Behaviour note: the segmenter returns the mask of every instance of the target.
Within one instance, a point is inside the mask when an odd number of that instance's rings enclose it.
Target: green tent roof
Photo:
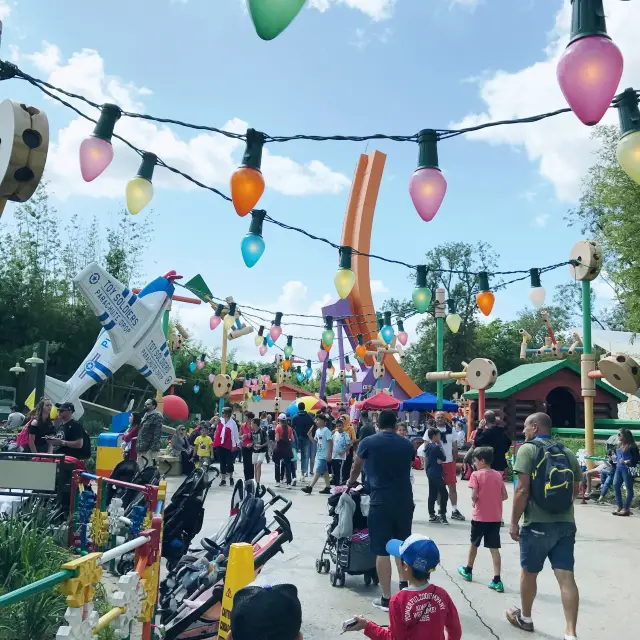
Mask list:
[[[580,368],[570,360],[554,360],[521,365],[503,374],[499,375],[494,386],[486,392],[486,398],[502,398],[511,396],[521,390],[530,386],[562,369],[568,368],[580,376]],[[596,380],[596,385],[617,398],[621,401],[627,401],[627,396],[602,380]],[[472,390],[464,394],[464,398],[471,399],[478,399],[478,390]]]

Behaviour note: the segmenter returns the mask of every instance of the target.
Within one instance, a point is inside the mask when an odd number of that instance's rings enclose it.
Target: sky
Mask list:
[[[241,132],[250,126],[272,135],[316,134],[320,135],[413,134],[424,128],[451,128],[542,113],[567,106],[556,82],[555,65],[569,38],[570,0],[310,0],[284,34],[267,43],[257,37],[243,0],[113,0],[108,3],[65,0],[62,20],[61,3],[48,0],[0,0],[0,17],[4,24],[0,54],[32,75],[99,103],[114,102],[126,110]],[[352,176],[359,154],[377,149],[388,154],[372,233],[372,252],[418,264],[427,250],[448,241],[487,242],[494,248],[500,270],[527,269],[565,261],[580,234],[563,219],[579,198],[582,179],[594,158],[590,132],[571,112],[540,123],[492,128],[439,143],[440,166],[449,184],[439,214],[428,224],[419,219],[408,194],[408,183],[417,163],[417,145],[403,141],[335,142],[293,141],[266,145],[262,165],[267,188],[259,205],[275,218],[338,243]],[[154,175],[155,199],[137,218],[153,215],[155,240],[142,259],[147,280],[174,268],[187,279],[200,272],[216,296],[275,311],[318,314],[323,305],[337,300],[333,283],[338,252],[295,233],[265,224],[266,253],[252,270],[243,265],[239,243],[248,230],[249,218],[239,218],[230,203],[158,167]],[[49,117],[51,140],[45,175],[62,218],[96,216],[105,223],[125,204],[124,189],[139,167],[138,155],[115,140],[115,161],[91,184],[81,180],[78,148],[93,126],[23,81],[1,82],[0,96],[43,108]],[[203,182],[229,193],[229,178],[242,159],[243,144],[220,135],[124,117],[115,126],[118,134]],[[620,88],[640,85],[640,50],[637,46],[640,3],[604,0],[609,33],[624,54],[625,68]],[[372,289],[377,306],[389,297],[409,298],[413,286],[404,267],[371,261]],[[208,329],[209,308],[175,304],[174,310],[191,333],[211,347],[219,344],[220,335]],[[497,293],[492,318],[512,319],[528,302],[526,281]],[[568,266],[542,278],[550,298],[554,285],[570,281]],[[251,336],[233,343],[240,358],[258,358]],[[320,339],[321,328],[286,327],[283,333]],[[297,341],[295,354],[315,359],[317,343]],[[611,301],[611,289],[600,279],[593,284],[602,306]],[[7,205],[2,224],[11,226],[14,204]],[[81,110],[96,118],[96,111],[84,104]],[[618,122],[611,111],[603,122]],[[407,324],[413,339],[416,321]]]

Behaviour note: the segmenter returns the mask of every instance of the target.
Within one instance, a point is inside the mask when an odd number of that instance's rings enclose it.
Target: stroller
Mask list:
[[[139,485],[152,485],[157,486],[163,477],[156,466],[150,465],[140,469],[135,461],[129,460],[124,460],[116,465],[111,474],[110,478]],[[142,503],[144,496],[138,491],[134,489],[108,484],[107,491],[107,504],[109,504],[114,497],[122,498],[122,505],[125,510],[125,517],[130,514],[134,506]]]
[[[234,490],[229,519],[223,523],[214,538],[202,538],[202,549],[181,557],[177,562],[173,562],[169,574],[160,584],[161,621],[165,638],[208,638],[217,635],[226,564],[231,543],[244,542],[253,544],[256,573],[260,570],[264,563],[282,549],[282,545],[292,539],[290,524],[284,515],[292,504],[269,489],[258,488],[252,480],[244,484],[239,479]],[[274,509],[273,521],[267,525],[266,511],[279,501],[286,502],[281,512]],[[262,498],[268,491],[272,498],[266,505]]]
[[[201,531],[204,515],[204,503],[214,478],[210,478],[208,466],[193,470],[186,478],[173,495],[169,504],[165,509],[162,549],[162,555],[167,561],[167,569],[171,572],[187,551],[194,537]],[[212,467],[213,472],[218,470]]]
[[[367,525],[367,518],[362,511],[362,500],[369,497],[362,492],[362,487],[354,490],[347,489],[344,493],[355,502],[355,509],[352,519],[352,532],[346,537],[337,537],[332,534],[339,525],[340,517],[339,506],[343,493],[335,493],[328,498],[328,514],[332,517],[332,521],[327,527],[327,536],[321,553],[315,564],[317,573],[330,573],[330,584],[335,587],[344,587],[347,575],[363,575],[365,586],[380,584],[376,569],[376,556],[371,553]],[[331,570],[332,561],[335,566],[335,570]]]

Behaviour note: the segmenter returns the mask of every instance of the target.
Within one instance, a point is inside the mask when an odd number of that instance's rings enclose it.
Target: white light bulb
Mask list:
[[[534,306],[539,309],[544,305],[546,294],[546,290],[542,287],[531,287],[528,294],[531,301]]]

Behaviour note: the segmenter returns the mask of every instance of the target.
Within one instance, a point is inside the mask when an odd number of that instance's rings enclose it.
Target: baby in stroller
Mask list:
[[[327,536],[320,556],[316,561],[316,572],[321,573],[329,573],[331,585],[335,587],[345,586],[346,575],[363,575],[366,586],[379,583],[376,568],[376,557],[370,550],[367,518],[369,507],[369,495],[364,492],[364,488],[361,485],[354,489],[338,487],[328,500],[328,513],[332,519],[327,528]],[[331,571],[331,563],[335,564],[335,569]]]

